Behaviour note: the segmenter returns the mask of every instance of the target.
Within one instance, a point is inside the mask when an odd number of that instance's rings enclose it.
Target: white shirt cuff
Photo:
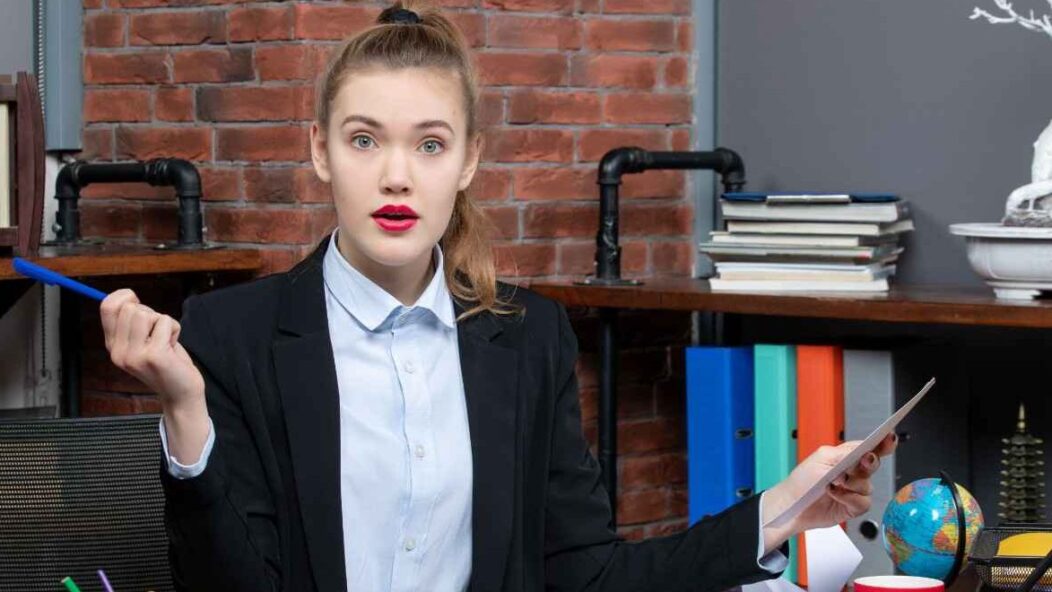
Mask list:
[[[757,563],[760,568],[772,573],[779,573],[784,571],[788,566],[788,558],[777,548],[763,556],[764,546],[763,525],[762,520],[763,498],[766,492],[762,492],[759,505],[760,509],[758,517],[759,525],[759,529],[757,559]]]
[[[187,479],[199,476],[205,470],[209,456],[213,447],[215,438],[214,433],[214,427],[209,417],[209,433],[200,457],[194,464],[188,465],[181,464],[170,454],[167,441],[166,430],[163,415],[160,421],[159,430],[164,456],[169,474],[176,479]]]

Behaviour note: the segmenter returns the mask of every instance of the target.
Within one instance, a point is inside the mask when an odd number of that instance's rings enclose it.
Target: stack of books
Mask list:
[[[711,232],[710,241],[700,244],[700,251],[713,260],[717,275],[709,281],[712,290],[758,291],[846,291],[869,292],[887,291],[896,267],[895,263],[904,249],[900,243],[901,235],[914,229],[907,202],[892,194],[874,193],[830,194],[746,193],[725,193],[721,200],[721,209],[727,230]]]

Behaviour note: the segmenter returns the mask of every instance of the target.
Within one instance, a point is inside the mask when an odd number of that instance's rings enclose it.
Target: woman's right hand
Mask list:
[[[187,352],[178,341],[180,326],[171,316],[161,314],[140,303],[134,292],[128,289],[121,289],[110,294],[101,302],[100,311],[107,349],[114,364],[141,381],[158,395],[163,409],[170,453],[181,463],[192,464],[199,458],[210,430],[206,405],[204,379]]]

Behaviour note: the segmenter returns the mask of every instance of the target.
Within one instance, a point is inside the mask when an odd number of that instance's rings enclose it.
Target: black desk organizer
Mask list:
[[[973,564],[983,583],[984,590],[1016,590],[1023,592],[1034,590],[1045,592],[1052,591],[1052,574],[1047,573],[1052,564],[1052,551],[1044,557],[1000,557],[996,556],[999,543],[1007,537],[1028,532],[1052,532],[1052,524],[1003,523],[995,527],[984,528],[974,544],[969,560]]]

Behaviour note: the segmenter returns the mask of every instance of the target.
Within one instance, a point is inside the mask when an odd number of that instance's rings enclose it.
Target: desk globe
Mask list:
[[[957,509],[947,479],[927,478],[915,481],[901,488],[886,507],[881,524],[882,541],[885,549],[898,569],[907,575],[920,576],[952,581],[951,573],[957,549],[959,532]],[[964,510],[965,526],[965,558],[984,524],[983,514],[974,497],[963,486],[955,485]]]

